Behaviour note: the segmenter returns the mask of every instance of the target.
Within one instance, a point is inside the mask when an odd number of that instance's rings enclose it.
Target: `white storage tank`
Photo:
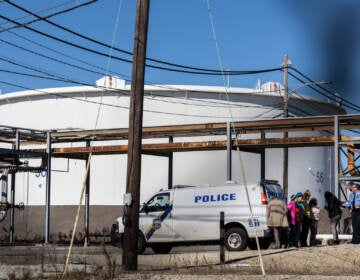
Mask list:
[[[95,87],[85,86],[43,89],[2,94],[0,98],[0,125],[4,125],[46,130],[67,129],[86,129],[123,128],[128,127],[130,86],[118,77],[104,77],[96,82]],[[145,86],[143,126],[153,126],[269,119],[283,117],[283,88],[279,83],[271,82],[264,85],[260,90],[245,88],[230,88],[207,86],[169,85]],[[323,195],[326,190],[332,190],[332,169],[333,150],[328,147],[314,147],[310,148],[289,148],[289,195],[309,188],[323,205]],[[91,188],[90,203],[92,208],[101,207],[103,215],[107,215],[122,204],[122,198],[125,191],[127,155],[94,156],[91,163]],[[226,179],[226,151],[174,153],[173,184],[206,185],[222,184]],[[85,163],[79,160],[53,159],[51,202],[52,207],[74,206],[78,204],[85,171]],[[167,186],[168,174],[168,158],[143,155],[142,160],[141,189],[141,203],[152,193]],[[46,174],[18,173],[16,177],[16,202],[24,202],[27,207],[43,206],[45,202],[45,180]],[[289,116],[302,116],[344,114],[344,110],[336,104],[306,97],[298,98],[290,96]],[[283,162],[282,149],[266,149],[266,178],[282,181]],[[257,182],[260,178],[260,155],[242,152],[242,158],[244,162],[247,182]],[[238,156],[233,154],[233,180],[243,184]],[[57,219],[73,219],[57,213]],[[119,213],[111,213],[111,218],[119,216]],[[206,139],[219,140],[215,136]],[[99,221],[99,229],[105,226]]]

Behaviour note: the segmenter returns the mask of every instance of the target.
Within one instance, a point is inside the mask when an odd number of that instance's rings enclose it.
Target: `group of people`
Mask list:
[[[298,192],[290,197],[290,202],[286,205],[284,201],[275,197],[274,197],[269,201],[268,206],[269,213],[268,226],[273,229],[275,242],[275,248],[281,248],[281,241],[282,238],[284,246],[294,247],[316,246],[316,236],[319,218],[320,218],[320,209],[318,206],[318,202],[316,198],[310,198],[311,196],[310,190],[306,190],[304,193]],[[308,236],[310,232],[310,241],[308,245]],[[289,235],[287,233],[289,227],[290,229]]]
[[[289,247],[298,247],[317,246],[316,237],[320,215],[320,210],[317,199],[313,197],[310,200],[311,194],[309,189],[303,193],[299,192],[290,196],[290,202],[286,205],[284,200],[273,197],[268,204],[269,217],[268,222],[268,226],[273,229],[275,244],[275,248],[280,248],[282,244]],[[330,220],[333,237],[333,244],[339,244],[339,226],[342,214],[342,208],[346,208],[350,209],[352,226],[352,238],[351,242],[354,244],[360,244],[360,185],[351,182],[345,186],[351,191],[349,198],[346,202],[341,202],[335,195],[328,191],[324,194],[327,212]]]

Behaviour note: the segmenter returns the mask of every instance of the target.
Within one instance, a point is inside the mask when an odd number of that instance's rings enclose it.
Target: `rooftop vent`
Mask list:
[[[96,81],[96,86],[108,88],[117,89],[125,89],[125,80],[121,79],[120,77],[114,76],[105,76]]]

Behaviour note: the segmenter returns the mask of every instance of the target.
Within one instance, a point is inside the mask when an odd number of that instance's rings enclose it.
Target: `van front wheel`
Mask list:
[[[225,246],[228,251],[241,251],[245,249],[247,245],[247,235],[245,231],[241,228],[231,228],[226,231],[224,238],[225,240]]]

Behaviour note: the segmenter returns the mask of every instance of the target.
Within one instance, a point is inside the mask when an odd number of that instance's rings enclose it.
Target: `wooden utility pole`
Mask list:
[[[283,97],[284,101],[284,118],[288,118],[288,67],[290,66],[290,62],[288,58],[288,57],[287,53],[284,57],[284,61],[283,61],[282,65],[284,72],[284,93]],[[285,198],[289,197],[288,196],[288,148],[286,147],[284,148],[283,165],[283,187]],[[288,132],[284,132],[284,138],[288,138]]]
[[[129,206],[124,206],[126,215],[127,213],[123,239],[123,257],[122,259],[125,270],[137,270],[137,249],[139,221],[140,179],[141,171],[141,154],[143,103],[144,87],[145,65],[149,7],[149,0],[137,0],[137,6],[134,45],[130,104],[129,121],[128,150],[126,193],[131,194],[132,200]]]

